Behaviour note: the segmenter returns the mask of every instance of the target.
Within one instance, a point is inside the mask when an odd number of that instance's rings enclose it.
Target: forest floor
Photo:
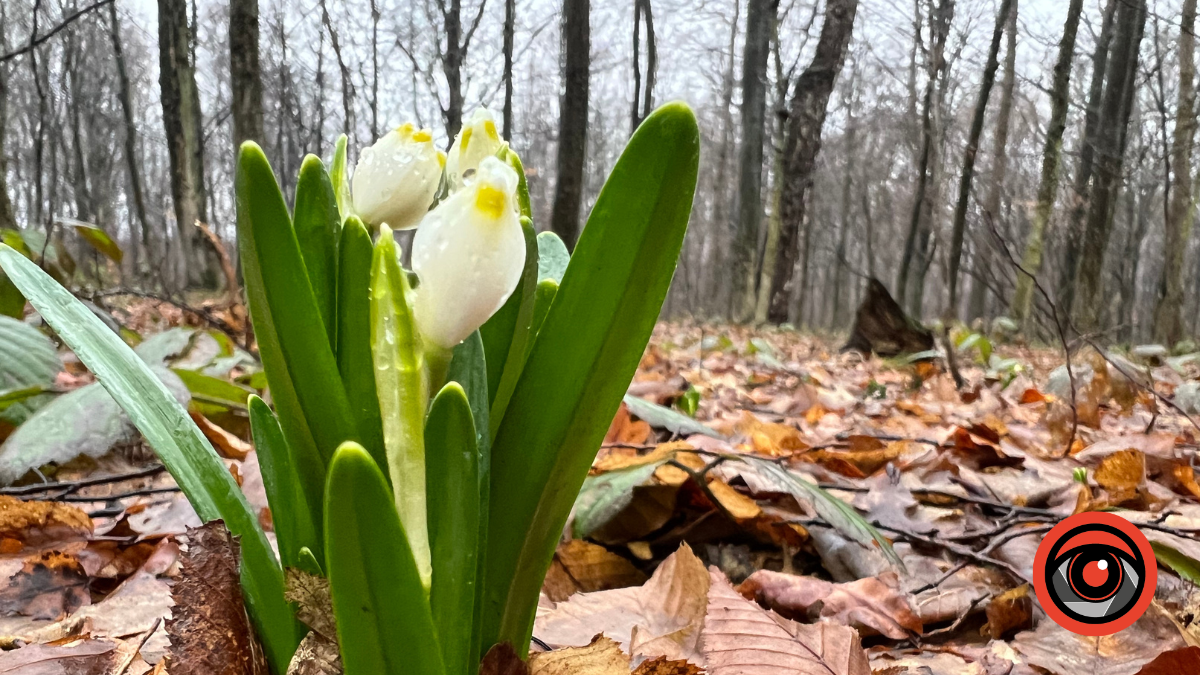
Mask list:
[[[942,360],[871,359],[837,350],[840,342],[786,331],[681,323],[660,324],[599,452],[545,582],[535,630],[533,673],[713,673],[954,674],[1159,675],[1200,671],[1200,490],[1196,480],[1199,428],[1189,413],[1197,404],[1200,354],[1171,356],[1153,348],[1101,354],[1088,346],[1073,355],[1074,377],[1067,377],[1062,352],[958,334],[954,357],[961,385]],[[179,617],[203,615],[239,625],[235,564],[197,543],[197,516],[129,428],[78,428],[107,414],[101,404],[73,401],[78,418],[47,424],[44,407],[20,426],[0,428],[0,471],[24,475],[0,492],[0,657],[0,674],[75,673],[117,675],[169,672],[166,656],[179,641]],[[1069,632],[1048,618],[1031,586],[1036,547],[1052,528],[1069,515],[1110,511],[1138,525],[1160,557],[1154,599],[1137,623],[1111,636],[1089,637]],[[180,327],[182,315],[135,302],[121,322],[147,335],[138,352],[173,368],[190,385],[192,412],[269,528],[271,517],[237,391],[261,382],[235,343],[219,333]],[[57,390],[75,393],[94,384],[72,355],[64,354]],[[201,569],[207,569],[203,594],[193,590]]]

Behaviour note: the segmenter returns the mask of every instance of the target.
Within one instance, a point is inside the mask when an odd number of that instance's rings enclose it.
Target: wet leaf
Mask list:
[[[922,622],[910,606],[907,597],[901,590],[897,575],[891,572],[842,584],[836,584],[812,577],[784,574],[767,570],[759,570],[737,587],[737,591],[745,597],[756,600],[784,616],[807,621],[822,619],[859,629],[864,635],[881,634],[894,639],[905,639],[923,631]]]

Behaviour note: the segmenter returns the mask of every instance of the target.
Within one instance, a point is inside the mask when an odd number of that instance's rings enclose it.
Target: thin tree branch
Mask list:
[[[30,52],[66,28],[78,19],[91,12],[114,2],[116,0],[98,0],[98,1],[66,17],[58,24],[40,36],[32,37],[26,45],[13,51],[0,55],[0,64]]]

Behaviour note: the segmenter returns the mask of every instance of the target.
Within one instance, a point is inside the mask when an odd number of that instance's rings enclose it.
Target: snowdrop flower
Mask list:
[[[517,286],[525,263],[525,238],[514,207],[519,177],[511,167],[495,157],[485,157],[464,187],[440,203],[420,224],[412,244],[412,266],[420,280],[414,293],[413,310],[417,327],[427,344],[450,349],[467,337],[502,306]]]
[[[477,108],[467,119],[447,154],[446,170],[451,190],[461,188],[486,157],[495,156],[502,144],[492,113],[485,108]]]
[[[355,213],[367,224],[375,226],[385,223],[395,230],[411,229],[416,226],[428,211],[439,185],[440,176],[445,158],[435,147],[430,131],[426,129],[418,130],[409,122],[384,135],[372,146],[364,150],[356,166],[352,180],[352,196]]]

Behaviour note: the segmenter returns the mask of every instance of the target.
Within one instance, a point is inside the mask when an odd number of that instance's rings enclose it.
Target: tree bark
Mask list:
[[[966,224],[966,215],[970,200],[970,193],[974,176],[975,164],[991,92],[999,65],[1000,44],[1015,0],[1002,0],[996,19],[980,90],[976,103],[963,160],[963,167],[960,176],[958,195],[952,223],[951,240],[948,264],[949,302],[946,315],[957,316],[958,310],[959,275]]]
[[[656,78],[657,60],[657,48],[652,13],[651,0],[634,0],[633,60],[634,94],[631,110],[631,133],[639,126],[641,122],[653,109],[653,92]],[[644,21],[646,29],[646,47],[647,59],[644,90],[642,83],[642,72],[640,68],[640,55],[641,49],[640,28]]]
[[[582,202],[584,165],[586,156],[588,114],[590,51],[590,0],[564,0],[562,34],[565,67],[564,74],[564,92],[561,100],[557,162],[557,176],[550,228],[563,239],[569,250],[573,249],[579,233],[579,221]]]
[[[1062,144],[1070,101],[1070,83],[1075,44],[1084,0],[1070,0],[1053,74],[1051,97],[1051,114],[1043,149],[1042,166],[1033,223],[1025,248],[1022,267],[1036,276],[1041,270],[1045,232],[1052,215],[1059,187]],[[1019,273],[1011,310],[1012,317],[1022,328],[1030,315],[1034,279]]]
[[[931,42],[928,71],[921,116],[921,150],[918,156],[918,179],[913,201],[909,226],[897,281],[897,297],[902,305],[906,303],[911,314],[919,315],[925,274],[931,257],[928,244],[932,229],[933,201],[930,184],[936,183],[938,160],[935,117],[940,106],[940,78],[946,66],[944,55],[954,11],[954,0],[941,0],[931,19]]]
[[[258,0],[230,0],[229,37],[232,99],[233,139],[235,151],[244,141],[251,140],[263,143],[263,105],[261,72],[259,58],[259,13]]]
[[[1179,82],[1177,111],[1171,150],[1174,180],[1164,240],[1164,265],[1159,287],[1159,297],[1156,309],[1154,338],[1171,346],[1183,338],[1184,330],[1182,318],[1184,255],[1190,240],[1194,210],[1192,191],[1191,160],[1196,127],[1194,75],[1195,29],[1197,0],[1184,0],[1181,13],[1181,26],[1179,42]]]
[[[1113,24],[1117,7],[1121,0],[1107,0],[1100,30],[1092,57],[1093,68],[1089,86],[1085,121],[1079,149],[1079,158],[1073,183],[1072,199],[1064,240],[1064,256],[1060,267],[1057,304],[1068,317],[1074,302],[1076,274],[1078,266],[1084,226],[1089,200],[1089,189],[1093,173],[1098,131],[1102,120],[1102,101],[1113,33]]]
[[[1133,105],[1140,45],[1143,35],[1146,16],[1145,0],[1130,0],[1119,3],[1115,21],[1117,30],[1104,98],[1101,123],[1096,144],[1096,177],[1088,210],[1076,283],[1078,291],[1073,310],[1077,329],[1090,332],[1098,327],[1103,303],[1101,274],[1120,187],[1129,120]]]
[[[733,262],[729,281],[732,285],[730,315],[735,322],[749,320],[754,310],[754,277],[757,268],[756,257],[763,213],[762,192],[762,171],[764,150],[767,71],[771,37],[777,9],[777,0],[749,0],[745,44],[743,57],[741,118],[742,126],[742,142],[739,155],[738,218],[732,250]]]
[[[186,0],[158,0],[161,104],[169,158],[170,186],[178,236],[177,267],[173,281],[177,291],[190,282],[199,283],[205,275],[195,254],[195,221],[201,218],[203,186],[196,160],[200,140],[197,136],[195,81],[189,54],[190,32],[187,21]]]
[[[326,1],[320,0],[320,4],[322,15],[322,21],[328,33],[340,73],[342,102],[343,106],[343,131],[347,136],[352,146],[356,143],[356,131],[357,127],[354,106],[355,92],[350,69],[343,56],[339,40],[328,11]]]
[[[503,27],[503,45],[504,67],[503,75],[504,87],[503,118],[503,136],[506,141],[511,141],[513,126],[513,70],[516,0],[505,0],[505,17]]]
[[[137,128],[134,116],[130,84],[120,32],[120,26],[115,4],[109,4],[110,37],[114,55],[117,74],[118,96],[124,127],[124,156],[130,188],[130,200],[141,246],[140,253],[136,242],[133,247],[132,266],[135,275],[140,273],[138,266],[139,255],[149,255],[150,250],[149,235],[139,158],[137,152]]]
[[[800,230],[804,227],[808,195],[812,185],[815,162],[821,146],[821,137],[829,98],[837,76],[843,65],[848,44],[852,35],[858,0],[828,0],[824,23],[813,60],[805,71],[797,78],[789,113],[789,131],[785,142],[782,191],[780,208],[781,230],[774,272],[772,277],[768,319],[776,324],[787,320],[797,258]],[[800,272],[800,283],[803,284],[807,269]]]
[[[9,193],[7,181],[7,157],[5,144],[7,117],[7,102],[9,98],[9,92],[6,68],[0,64],[0,229],[16,229],[17,225]],[[0,29],[0,52],[4,49],[5,41],[2,29]],[[0,24],[4,23],[4,12],[0,8]]]

